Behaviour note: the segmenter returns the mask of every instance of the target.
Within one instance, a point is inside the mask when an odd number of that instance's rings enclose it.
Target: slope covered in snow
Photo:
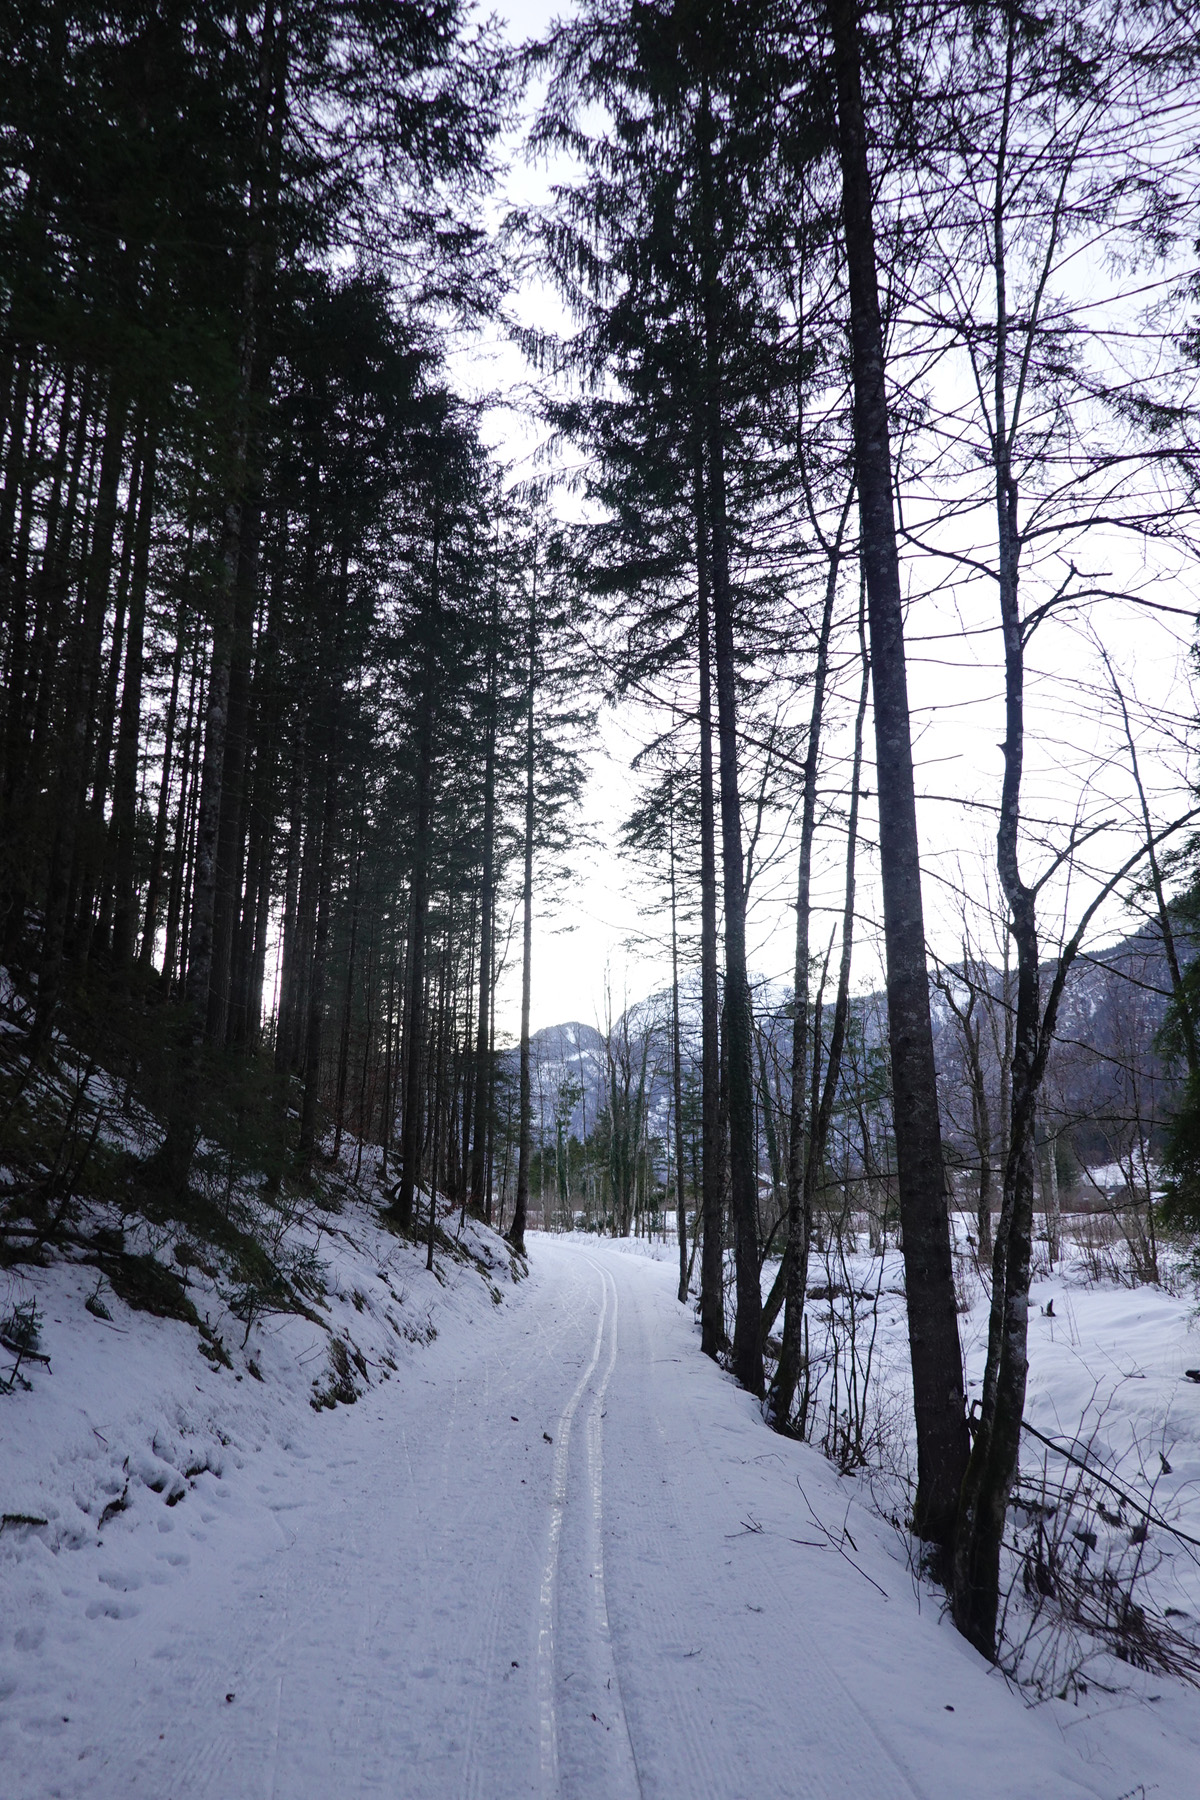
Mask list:
[[[109,1718],[138,1715],[156,1685],[143,1638],[148,1611],[184,1638],[214,1574],[276,1529],[291,1507],[293,1484],[338,1417],[362,1398],[368,1405],[445,1331],[452,1340],[503,1303],[521,1269],[496,1234],[451,1216],[428,1272],[425,1247],[381,1228],[376,1207],[349,1199],[337,1215],[317,1207],[289,1227],[294,1258],[302,1251],[313,1274],[306,1311],[264,1311],[247,1322],[230,1311],[228,1283],[185,1247],[186,1299],[200,1325],[129,1304],[89,1259],[20,1266],[0,1277],[0,1319],[33,1305],[39,1321],[39,1360],[24,1362],[12,1390],[0,1400],[0,1796],[64,1793],[48,1772],[59,1752],[48,1747],[61,1736],[78,1763],[83,1792],[121,1794],[120,1762],[102,1776],[89,1775],[93,1746],[76,1744],[72,1728],[86,1718],[119,1623],[134,1652],[126,1691],[104,1701]],[[130,1267],[151,1267],[144,1223],[124,1232],[122,1260],[108,1263],[123,1291]],[[14,1358],[0,1353],[0,1380],[9,1375]]]

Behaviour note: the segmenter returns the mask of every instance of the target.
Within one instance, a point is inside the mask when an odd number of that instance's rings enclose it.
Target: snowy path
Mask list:
[[[1067,1800],[1083,1795],[1115,1800],[1133,1784],[1043,1712],[1028,1712],[915,1594],[892,1533],[856,1508],[850,1557],[831,1548],[808,1508],[838,1537],[854,1490],[811,1451],[770,1437],[747,1396],[698,1354],[692,1321],[672,1296],[670,1268],[599,1245],[535,1239],[531,1285],[468,1332],[449,1333],[356,1407],[321,1417],[287,1452],[264,1450],[246,1470],[144,1528],[158,1542],[104,1575],[103,1654],[30,1745],[23,1767],[0,1768],[1,1800],[147,1795],[157,1800],[459,1800],[787,1800]]]

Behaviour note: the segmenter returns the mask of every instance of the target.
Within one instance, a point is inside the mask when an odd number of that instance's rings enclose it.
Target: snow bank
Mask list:
[[[9,1733],[66,1729],[62,1702],[93,1658],[104,1657],[104,1621],[136,1615],[139,1590],[173,1584],[183,1613],[196,1554],[213,1532],[224,1556],[270,1534],[288,1503],[286,1471],[318,1447],[330,1413],[405,1369],[439,1333],[462,1331],[502,1302],[521,1272],[503,1241],[488,1228],[447,1215],[432,1271],[425,1270],[426,1248],[382,1228],[377,1210],[362,1200],[347,1202],[337,1217],[316,1210],[290,1227],[294,1248],[304,1248],[325,1292],[310,1288],[306,1315],[274,1312],[245,1323],[230,1312],[218,1280],[184,1244],[186,1293],[203,1327],[133,1308],[91,1264],[70,1261],[16,1268],[0,1276],[0,1320],[32,1301],[39,1317],[41,1362],[22,1364],[27,1383],[0,1397],[0,1765]],[[129,1230],[126,1245],[144,1251],[147,1227]]]

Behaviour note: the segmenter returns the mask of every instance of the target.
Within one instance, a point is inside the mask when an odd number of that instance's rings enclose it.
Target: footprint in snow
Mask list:
[[[91,1620],[103,1617],[119,1620],[136,1619],[141,1609],[131,1603],[114,1600],[95,1600],[86,1607],[86,1617]]]

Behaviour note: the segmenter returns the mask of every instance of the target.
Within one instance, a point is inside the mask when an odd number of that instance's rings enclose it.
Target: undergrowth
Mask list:
[[[1189,1606],[1169,1604],[1186,1563],[1200,1564],[1200,1544],[1178,1524],[1178,1489],[1169,1505],[1160,1504],[1160,1485],[1172,1471],[1168,1441],[1134,1441],[1117,1466],[1104,1448],[1108,1438],[1098,1384],[1091,1403],[1074,1426],[1050,1439],[1027,1423],[1021,1477],[1010,1506],[1003,1552],[997,1665],[1030,1699],[1069,1698],[1121,1685],[1120,1667],[1200,1685],[1200,1625]],[[805,1354],[793,1428],[848,1476],[857,1476],[875,1511],[901,1532],[915,1577],[922,1574],[921,1547],[910,1531],[914,1492],[909,1405],[879,1335],[882,1312],[903,1298],[899,1289],[886,1287],[881,1236],[868,1234],[869,1253],[880,1260],[864,1265],[858,1221],[846,1213],[826,1220],[811,1257],[804,1324]],[[1088,1217],[1072,1251],[1085,1285],[1127,1286],[1137,1270],[1118,1259],[1127,1242],[1105,1220],[1103,1231]],[[1156,1285],[1177,1296],[1200,1279],[1200,1253],[1166,1248],[1159,1242]],[[964,1314],[986,1293],[986,1274],[974,1256],[957,1249],[954,1274]],[[780,1349],[774,1337],[766,1343],[769,1363]]]
[[[191,1073],[196,1140],[187,1181],[167,1183],[156,1172],[156,1156],[165,1138],[181,1011],[164,1003],[156,983],[113,983],[99,969],[83,976],[60,1013],[58,1029],[36,1065],[25,1051],[30,1004],[6,971],[0,971],[0,1270],[64,1259],[96,1268],[96,1287],[85,1303],[98,1318],[110,1318],[109,1293],[138,1310],[183,1321],[197,1331],[201,1352],[216,1366],[230,1366],[229,1353],[201,1316],[189,1290],[201,1274],[244,1330],[243,1351],[256,1324],[271,1314],[298,1314],[327,1330],[327,1272],[318,1248],[351,1199],[373,1207],[379,1224],[398,1229],[368,1165],[359,1184],[321,1156],[304,1168],[296,1155],[296,1112],[289,1083],[264,1054],[195,1052]],[[320,1404],[334,1404],[353,1388],[352,1354],[331,1331],[330,1374]],[[438,1225],[434,1245],[442,1257],[474,1262],[497,1300],[491,1268]],[[21,1364],[37,1354],[34,1336],[8,1371],[0,1363],[0,1392],[24,1381]],[[412,1237],[425,1243],[428,1218],[414,1220]],[[14,1346],[21,1339],[22,1321],[6,1322]]]

